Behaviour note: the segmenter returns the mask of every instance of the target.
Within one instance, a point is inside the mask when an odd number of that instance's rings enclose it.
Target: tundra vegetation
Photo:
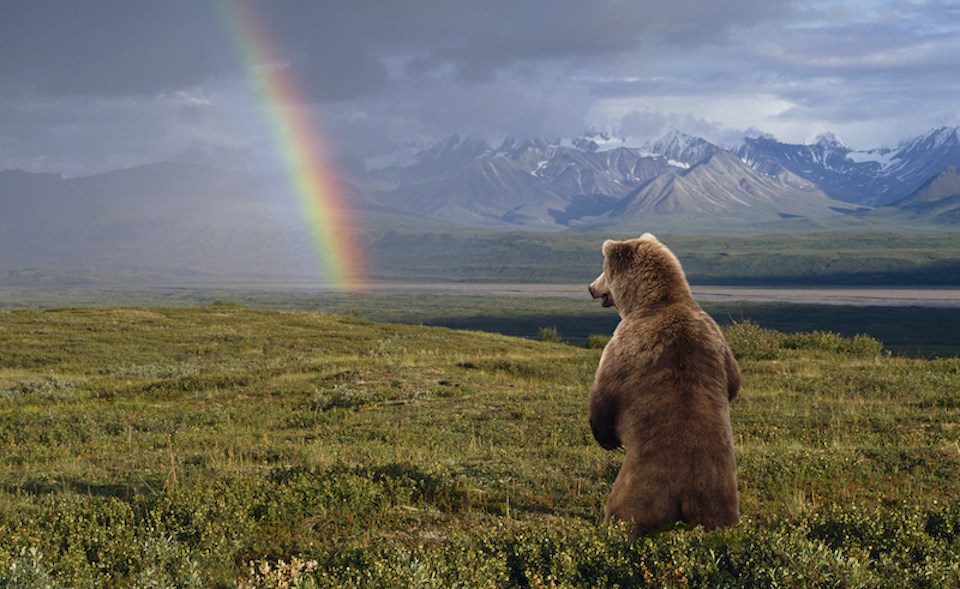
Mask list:
[[[372,322],[357,314],[259,310],[220,302],[200,307],[22,310],[0,313],[0,587],[957,587],[960,579],[960,360],[895,357],[868,336],[844,337],[828,332],[783,333],[746,321],[723,328],[743,371],[743,391],[732,407],[743,519],[739,526],[708,532],[680,527],[634,541],[622,527],[602,523],[603,508],[623,454],[603,451],[592,439],[586,419],[586,398],[605,338],[598,334],[586,346],[570,345],[552,328],[524,339],[480,332]]]

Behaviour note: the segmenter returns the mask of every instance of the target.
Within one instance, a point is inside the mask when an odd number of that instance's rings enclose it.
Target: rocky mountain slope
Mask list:
[[[951,165],[917,189],[914,193],[896,203],[894,208],[909,215],[914,219],[921,218],[940,224],[948,224],[953,225],[960,224],[960,171],[957,166]]]
[[[690,168],[683,170],[672,170],[663,174],[624,197],[606,218],[622,221],[626,219],[638,221],[657,215],[707,216],[733,223],[760,222],[799,217],[822,217],[834,215],[847,209],[844,204],[829,198],[813,184],[783,169],[774,175],[765,175],[747,166],[730,152],[718,149]]]
[[[831,197],[859,205],[882,206],[904,199],[933,177],[951,165],[960,165],[960,128],[945,127],[901,143],[896,149],[884,148],[861,151],[852,150],[831,134],[822,135],[811,145],[784,144],[772,139],[760,137],[747,139],[734,152],[758,171],[770,174],[785,169],[817,185]]]

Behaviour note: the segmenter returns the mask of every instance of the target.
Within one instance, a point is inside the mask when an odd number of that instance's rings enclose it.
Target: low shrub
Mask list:
[[[844,337],[836,333],[821,331],[815,331],[808,333],[800,333],[785,335],[781,344],[783,348],[793,350],[817,351],[826,353],[859,358],[868,358],[880,355],[883,351],[883,343],[867,335],[859,334],[852,337]]]
[[[314,569],[301,575],[298,569],[287,576],[298,587],[544,587],[567,588],[652,587],[716,588],[823,587],[869,588],[910,586],[925,587],[955,587],[960,580],[960,570],[954,541],[927,533],[923,524],[939,517],[920,510],[879,509],[875,511],[838,507],[804,517],[764,523],[749,521],[735,527],[710,532],[682,527],[638,540],[629,539],[624,526],[571,521],[500,522],[479,531],[469,540],[422,543],[416,546],[380,545],[375,550],[341,549],[317,554]],[[269,576],[298,568],[283,561],[253,563],[244,587],[279,587],[288,585],[266,583]]]
[[[611,339],[611,336],[605,335],[593,334],[595,335],[589,335],[586,340],[586,348],[591,349],[603,349]]]
[[[788,334],[762,327],[748,319],[724,326],[722,330],[734,354],[738,359],[759,360],[777,360],[785,357],[785,350],[808,351],[853,358],[869,358],[881,355],[884,351],[883,344],[870,336],[859,334],[852,337],[845,337],[837,333],[822,331]]]
[[[541,327],[538,331],[538,341],[544,342],[557,343],[561,341],[560,335],[556,327]]]
[[[739,360],[765,360],[778,359],[783,356],[782,346],[784,334],[780,332],[764,328],[749,320],[745,320],[725,326],[722,330],[734,356]]]

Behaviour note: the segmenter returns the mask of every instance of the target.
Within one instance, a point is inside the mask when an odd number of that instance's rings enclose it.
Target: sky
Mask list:
[[[331,156],[347,154],[380,166],[408,150],[455,133],[498,141],[507,136],[569,138],[588,132],[606,132],[637,146],[677,129],[732,148],[745,136],[767,135],[788,143],[805,143],[830,130],[854,150],[894,145],[935,128],[960,124],[960,1],[608,0],[244,0],[131,2],[126,0],[0,0],[0,168],[80,176],[168,159],[208,158],[224,162],[265,161],[273,147],[260,96],[250,77],[268,71],[293,83],[283,108],[300,110]],[[241,11],[255,23],[266,51],[252,52],[237,29],[236,16]]]

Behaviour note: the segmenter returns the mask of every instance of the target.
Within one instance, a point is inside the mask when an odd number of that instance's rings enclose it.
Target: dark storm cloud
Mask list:
[[[0,92],[10,95],[83,96],[127,96],[171,92],[243,75],[240,52],[234,47],[227,3],[168,0],[157,2],[97,1],[69,2],[41,0],[4,2],[0,9]],[[383,88],[387,68],[366,50],[360,22],[352,31],[339,27],[342,18],[330,18],[320,5],[306,4],[312,8],[301,13],[293,3],[254,2],[252,8],[263,28],[278,56],[312,98],[320,100],[343,100]]]
[[[718,41],[726,37],[731,28],[781,16],[786,12],[787,2],[762,2],[751,0],[721,3],[698,0],[680,0],[676,2],[613,0],[586,2],[571,0],[540,0],[521,2],[497,0],[486,2],[419,2],[398,21],[382,21],[384,38],[393,40],[392,50],[412,52],[416,57],[412,73],[451,66],[462,80],[483,82],[492,80],[495,74],[523,62],[571,60],[575,63],[604,56],[631,51],[654,44],[689,46]]]
[[[5,93],[52,95],[131,95],[173,90],[198,83],[213,71],[224,67],[223,54],[210,50],[210,12],[196,9],[199,3],[169,1],[159,2],[121,2],[85,1],[71,2],[40,0],[22,1],[5,1],[0,8],[0,85]]]
[[[269,135],[255,125],[263,114],[242,62],[247,57],[229,16],[239,10],[251,14],[271,47],[270,58],[256,67],[282,69],[302,91],[300,95],[333,149],[367,157],[390,154],[407,144],[457,133],[495,139],[504,135],[566,137],[590,129],[624,133],[641,142],[673,129],[733,142],[743,130],[772,134],[782,140],[797,141],[829,129],[865,148],[960,121],[956,98],[960,85],[955,56],[960,52],[960,3],[955,0],[671,0],[428,0],[406,1],[360,0],[0,0],[0,165],[71,172],[148,162],[203,145],[252,151],[271,149]]]
[[[722,39],[731,27],[743,26],[784,13],[785,2],[745,0],[727,3],[685,0],[675,2],[612,0],[597,2],[566,0],[456,2],[429,0],[418,2],[387,2],[358,0],[317,2],[249,2],[249,7],[294,73],[317,100],[342,100],[386,89],[388,73],[385,63],[397,56],[407,56],[411,75],[447,64],[464,80],[488,81],[498,72],[528,60],[585,59],[599,55],[631,50],[644,41],[696,44]],[[55,95],[82,94],[119,95],[159,92],[192,86],[216,77],[237,74],[236,56],[231,53],[224,14],[230,3],[165,0],[161,2],[12,0],[0,6],[0,80],[5,91]]]

